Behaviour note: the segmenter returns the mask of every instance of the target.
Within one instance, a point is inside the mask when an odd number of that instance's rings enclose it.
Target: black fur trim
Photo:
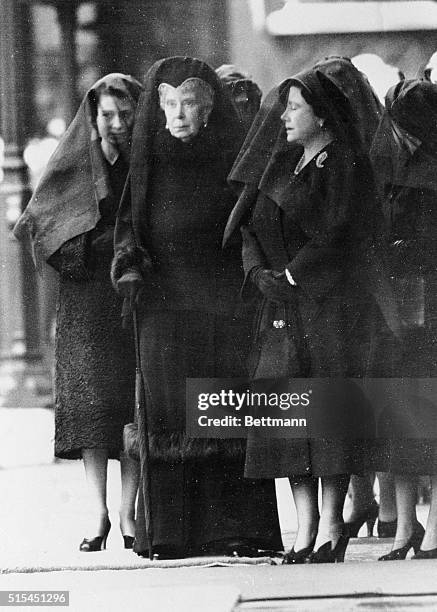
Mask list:
[[[189,438],[183,433],[172,433],[168,434],[153,434],[149,436],[149,447],[150,459],[153,461],[163,461],[171,463],[177,463],[182,461],[199,460],[206,460],[216,458],[222,458],[228,460],[240,460],[244,457],[246,449],[246,440],[241,438],[228,439],[202,438]],[[138,433],[133,431],[133,427],[129,425],[129,432],[125,431],[125,450],[131,457],[139,458],[138,441]]]
[[[115,288],[117,288],[117,282],[129,269],[137,269],[140,274],[145,277],[151,272],[152,266],[151,258],[150,257],[146,250],[141,247],[125,247],[116,252],[111,267],[111,279]]]
[[[123,434],[123,449],[126,454],[131,457],[138,459],[139,457],[138,427],[136,423],[129,423],[124,425]]]

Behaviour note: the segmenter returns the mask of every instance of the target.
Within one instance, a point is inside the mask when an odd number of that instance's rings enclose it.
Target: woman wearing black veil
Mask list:
[[[370,363],[378,370],[372,328],[382,329],[384,325],[379,309],[370,292],[372,237],[378,220],[372,171],[355,128],[355,119],[348,101],[332,81],[318,70],[311,70],[286,80],[268,95],[248,136],[231,173],[231,180],[243,190],[228,223],[224,241],[241,225],[243,236],[243,262],[246,276],[242,295],[254,294],[259,301],[251,374],[256,379],[361,377],[370,373]],[[334,435],[290,440],[265,438],[254,434],[248,441],[246,473],[249,477],[289,477],[298,514],[298,531],[294,547],[285,557],[285,563],[324,562],[342,561],[347,543],[343,533],[342,510],[351,473],[364,473],[368,466],[364,444],[358,439],[373,435],[373,425],[359,392],[345,382],[344,391],[352,390],[355,398],[325,405],[326,420],[342,424]],[[322,481],[322,504],[320,516],[318,506],[318,477]]]
[[[153,551],[161,557],[183,557],[200,554],[258,554],[258,549],[282,549],[273,481],[250,481],[243,478],[245,440],[189,439],[185,433],[185,384],[187,378],[236,377],[244,373],[240,347],[247,345],[244,330],[235,316],[242,271],[238,244],[223,252],[221,244],[225,224],[235,200],[225,181],[242,141],[241,127],[231,101],[213,70],[206,64],[193,58],[173,57],[156,62],[146,76],[144,93],[140,100],[133,138],[130,178],[120,209],[116,235],[113,282],[122,293],[138,303],[143,377],[149,382],[151,400],[148,407],[152,512],[154,532]],[[140,489],[134,550],[141,555],[148,554],[143,497]]]
[[[365,152],[369,153],[383,114],[383,107],[365,74],[359,71],[348,57],[330,56],[317,62],[313,68],[318,70],[330,78],[348,99],[356,118],[355,127],[358,132]],[[386,473],[378,472],[379,492],[379,505],[374,496],[374,473],[362,476],[352,475],[349,489],[350,501],[346,517],[345,530],[350,537],[357,537],[362,525],[366,523],[369,537],[373,532],[373,527],[378,517],[377,529],[378,537],[393,537],[396,530],[396,511],[393,476]],[[398,329],[399,325],[397,308],[389,283],[386,269],[379,277],[379,302],[392,329]],[[379,267],[382,272],[384,257],[382,254],[379,258]],[[380,442],[378,453],[384,453],[384,445]],[[381,244],[384,251],[386,245]]]
[[[386,94],[386,108],[371,151],[386,224],[391,280],[398,303],[402,324],[401,349],[397,377],[404,377],[403,386],[405,392],[397,403],[393,402],[381,420],[381,434],[390,440],[388,459],[380,468],[394,474],[398,517],[397,530],[391,551],[379,559],[384,561],[405,559],[411,548],[415,550],[417,559],[437,558],[437,434],[435,408],[435,380],[437,373],[437,205],[437,85],[427,81],[417,80],[405,80],[392,87]],[[416,516],[417,475],[431,475],[432,492],[430,510],[425,531]],[[427,398],[423,391],[426,379],[430,380],[433,394]]]
[[[347,98],[351,104],[356,120],[355,127],[360,137],[365,153],[369,152],[383,112],[383,107],[365,74],[364,74],[357,69],[349,58],[337,56],[330,56],[318,61],[313,67],[324,74],[332,80]]]
[[[111,525],[108,515],[107,498],[107,467],[109,458],[120,459],[122,490],[120,512],[120,524],[126,548],[132,548],[134,529],[135,502],[138,485],[138,465],[123,453],[123,426],[132,419],[134,396],[134,349],[131,332],[123,329],[120,317],[122,302],[112,289],[109,275],[113,254],[113,243],[116,214],[129,167],[129,152],[136,105],[142,89],[141,84],[129,75],[112,73],[98,80],[86,94],[72,122],[51,158],[32,198],[16,225],[14,234],[29,247],[39,268],[46,262],[59,273],[59,291],[56,326],[55,413],[55,456],[64,459],[83,459],[88,487],[89,515],[86,537],[79,546],[82,552],[99,551],[104,548]]]

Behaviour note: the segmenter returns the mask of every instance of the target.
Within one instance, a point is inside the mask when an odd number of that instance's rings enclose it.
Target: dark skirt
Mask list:
[[[392,285],[404,325],[396,376],[403,379],[399,390],[388,399],[378,422],[380,439],[385,439],[385,452],[381,454],[377,469],[397,474],[428,475],[437,473],[437,381],[437,274],[422,276],[416,274],[409,277],[392,279]]]
[[[170,546],[177,556],[201,554],[209,544],[218,541],[248,541],[257,548],[278,550],[282,549],[274,482],[262,480],[254,481],[243,478],[245,441],[238,439],[190,439],[185,436],[185,392],[186,378],[229,378],[241,376],[244,370],[243,325],[237,320],[210,313],[187,311],[142,312],[140,325],[142,372],[150,389],[151,401],[147,403],[151,457],[151,506],[154,529],[154,546]],[[145,525],[143,494],[144,483],[140,481],[140,488],[137,515],[135,551],[143,554],[148,548]]]
[[[153,546],[171,550],[176,557],[194,556],[220,550],[220,545],[235,542],[245,543],[258,549],[279,551],[283,549],[277,512],[274,480],[250,480],[243,477],[244,460],[212,459],[208,460],[187,461],[174,464],[163,462],[155,462],[152,467],[151,490],[153,526],[154,530]],[[135,544],[134,551],[145,554],[148,550],[144,508],[143,485],[141,481],[137,511]]]
[[[379,341],[376,329],[390,336],[377,305],[370,296],[361,303],[350,304],[351,320],[335,317],[341,310],[333,299],[325,315],[322,306],[317,318],[308,326],[305,322],[305,306],[300,300],[293,303],[275,304],[265,299],[260,306],[254,334],[255,342],[251,357],[252,375],[254,379],[304,378],[325,379],[362,378],[365,374],[372,375],[370,364],[374,363],[374,371],[378,370]],[[311,426],[307,436],[290,439],[267,437],[268,432],[252,429],[248,436],[245,476],[253,478],[289,477],[306,475],[317,476],[348,474],[361,474],[372,469],[372,450],[375,444],[375,423],[373,409],[359,387],[348,383],[348,395],[341,395],[338,402],[333,401],[330,393],[326,403],[318,406],[318,415],[308,411],[310,425],[317,423],[317,436],[311,437]],[[286,322],[285,327],[275,327],[274,320]],[[330,433],[323,436],[323,430]]]
[[[60,458],[73,459],[81,458],[83,448],[98,448],[107,450],[110,458],[118,458],[122,449],[123,425],[133,420],[134,400],[135,360],[132,333],[121,328],[121,318],[122,302],[111,285],[109,274],[112,252],[112,244],[96,261],[91,280],[79,282],[61,279],[57,313],[55,389],[56,393],[55,414],[55,455]]]

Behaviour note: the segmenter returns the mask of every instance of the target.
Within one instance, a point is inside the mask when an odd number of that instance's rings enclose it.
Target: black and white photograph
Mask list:
[[[279,612],[437,609],[437,20],[436,0],[0,0],[0,608],[117,612]]]

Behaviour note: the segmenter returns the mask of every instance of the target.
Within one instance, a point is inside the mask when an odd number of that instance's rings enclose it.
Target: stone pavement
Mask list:
[[[150,563],[123,549],[122,540],[117,528],[117,509],[120,492],[117,461],[110,462],[108,480],[110,511],[114,528],[109,535],[107,551],[85,555],[77,550],[83,536],[86,515],[83,470],[81,463],[65,461],[39,465],[10,467],[0,470],[0,569],[0,589],[57,589],[70,590],[71,601],[70,610],[123,610],[123,601],[127,610],[254,610],[258,609],[295,610],[330,609],[330,605],[342,610],[354,609],[359,602],[386,604],[385,593],[391,597],[391,607],[400,603],[400,597],[405,603],[420,602],[421,608],[429,603],[431,609],[437,609],[437,561],[413,561],[379,564],[375,562],[378,556],[388,549],[391,542],[362,537],[351,541],[344,565],[326,566],[274,566],[196,567],[172,569],[150,568]],[[286,481],[278,481],[278,495],[285,545],[291,546],[295,525],[295,519]],[[421,519],[425,519],[426,507],[419,507]]]
[[[0,589],[5,590],[68,590],[70,595],[70,609],[76,612],[144,611],[171,612],[175,611],[198,612],[241,612],[248,610],[304,611],[309,610],[410,610],[437,610],[436,561],[408,561],[376,564],[350,561],[340,565],[270,566],[247,566],[200,568],[75,571],[23,574],[11,574],[0,576]]]
[[[254,610],[356,610],[364,607],[401,610],[405,607],[435,610],[437,606],[437,561],[415,561],[376,563],[376,558],[390,549],[390,542],[364,537],[351,540],[344,564],[331,566],[261,566],[240,564],[232,567],[190,567],[163,569],[123,549],[117,522],[117,514],[120,492],[118,462],[110,461],[108,479],[108,499],[113,528],[108,539],[108,550],[85,555],[77,550],[84,533],[86,513],[83,467],[81,462],[53,461],[51,455],[51,441],[53,434],[53,416],[50,410],[42,408],[15,410],[0,409],[0,589],[70,590],[70,609],[80,612],[90,610],[168,610],[207,611]],[[277,482],[280,515],[285,545],[291,547],[296,524],[296,519],[287,480]],[[425,522],[427,508],[419,505],[419,518]]]

